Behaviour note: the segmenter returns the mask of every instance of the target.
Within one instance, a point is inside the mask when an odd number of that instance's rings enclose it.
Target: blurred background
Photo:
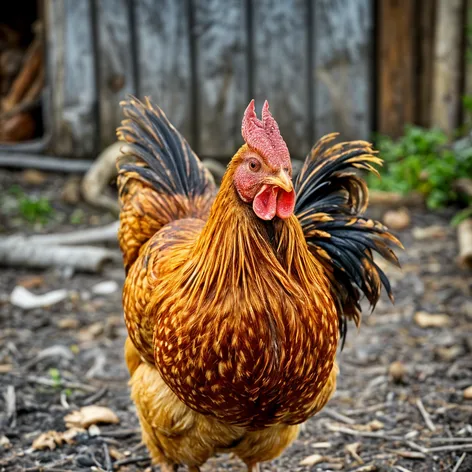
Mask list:
[[[126,332],[122,319],[121,294],[124,273],[116,239],[118,207],[115,183],[118,148],[114,133],[122,118],[119,102],[129,94],[148,96],[161,107],[219,181],[228,161],[241,143],[241,115],[252,97],[258,111],[267,98],[297,167],[314,142],[326,133],[339,132],[342,139],[373,139],[385,162],[380,178],[366,175],[371,192],[370,214],[388,225],[403,242],[402,272],[383,266],[392,283],[396,306],[382,298],[373,317],[366,317],[359,335],[352,329],[340,358],[341,372],[338,392],[327,410],[309,422],[292,449],[263,471],[310,470],[314,452],[321,451],[320,470],[353,470],[364,461],[368,470],[423,471],[472,470],[472,361],[472,0],[15,0],[0,14],[0,470],[58,470],[118,469],[139,470],[150,462],[139,442],[136,414],[128,396],[122,350]],[[92,403],[107,406],[118,416],[94,429],[61,436],[69,428],[63,419],[69,411]],[[204,471],[242,471],[239,464],[226,458],[224,468],[217,460]],[[446,437],[461,437],[453,449],[425,452]],[[423,445],[419,450],[390,438],[408,434]],[[393,469],[374,468],[389,463]]]
[[[418,191],[427,197],[429,207],[438,208],[455,202],[462,206],[470,197],[457,195],[452,181],[472,174],[470,142],[464,141],[444,149],[469,133],[472,122],[472,70],[470,27],[472,8],[467,0],[260,0],[203,1],[175,0],[31,0],[15,2],[2,16],[0,28],[0,166],[50,168],[60,171],[85,171],[97,154],[115,141],[115,131],[121,120],[119,101],[128,95],[148,96],[163,109],[177,128],[185,135],[199,156],[226,163],[241,142],[240,131],[241,116],[250,99],[255,98],[259,111],[264,99],[268,99],[294,158],[302,159],[316,139],[329,132],[338,131],[344,139],[375,139],[388,165],[382,182],[372,179],[371,187],[401,192]],[[61,157],[61,162],[50,161],[36,154]],[[396,146],[390,138],[401,138]]]

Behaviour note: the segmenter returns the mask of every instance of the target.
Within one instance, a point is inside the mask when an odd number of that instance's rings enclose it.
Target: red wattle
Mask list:
[[[294,211],[295,201],[295,192],[292,190],[291,192],[287,192],[281,189],[279,189],[277,202],[276,213],[278,217],[284,219],[288,218],[292,215]]]
[[[272,220],[276,215],[280,218],[284,219],[288,218],[293,214],[295,203],[295,192],[292,190],[291,192],[287,192],[276,186],[263,185],[260,191],[256,195],[253,201],[253,210],[258,217],[264,220]]]
[[[264,220],[271,220],[275,217],[277,208],[277,192],[278,188],[273,186],[263,185],[260,191],[256,195],[253,201],[253,209],[256,215],[260,218]]]

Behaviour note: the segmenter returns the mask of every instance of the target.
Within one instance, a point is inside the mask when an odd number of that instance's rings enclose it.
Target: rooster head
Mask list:
[[[258,119],[255,112],[254,100],[252,100],[245,111],[242,124],[242,134],[245,144],[238,153],[238,163],[234,175],[234,184],[241,200],[252,205],[254,212],[260,219],[271,220],[276,216],[283,219],[289,218],[293,214],[295,202],[295,194],[292,182],[292,169],[290,155],[287,146],[280,133],[277,123],[269,111],[269,105],[266,100],[262,109],[262,120]]]

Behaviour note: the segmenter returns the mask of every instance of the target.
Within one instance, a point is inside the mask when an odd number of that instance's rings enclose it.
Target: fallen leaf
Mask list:
[[[92,405],[83,407],[63,417],[67,427],[78,427],[87,428],[93,424],[102,423],[119,423],[119,419],[113,411],[106,407]]]
[[[364,463],[363,459],[359,456],[358,451],[362,443],[358,442],[354,442],[356,443],[352,443],[345,446],[345,449],[350,453],[354,460],[356,460],[359,464],[363,464]]]
[[[47,449],[54,450],[59,442],[62,445],[59,433],[55,431],[49,431],[39,435],[32,443],[32,448],[35,450],[42,450]]]
[[[375,418],[374,420],[373,420],[366,424],[355,424],[351,426],[352,428],[358,431],[362,431],[367,432],[377,431],[384,428],[384,424]]]
[[[299,465],[304,466],[311,466],[325,461],[325,456],[323,456],[318,454],[314,454],[305,458],[299,462]]]
[[[367,425],[370,431],[376,431],[380,430],[384,428],[384,423],[376,419],[373,420],[366,424]]]
[[[78,328],[79,324],[79,322],[76,318],[70,317],[66,318],[65,318],[58,320],[56,324],[59,329],[74,329]]]
[[[423,328],[434,327],[443,327],[451,325],[451,320],[449,316],[445,314],[432,314],[422,311],[418,311],[415,315],[414,319],[417,325]]]
[[[65,183],[61,193],[61,199],[66,203],[74,205],[78,203],[81,198],[80,189],[80,185],[81,179],[77,176],[71,176]]]
[[[36,275],[32,276],[26,276],[20,277],[17,281],[17,285],[19,285],[27,289],[36,288],[41,286],[44,282],[44,277]]]
[[[472,400],[472,384],[471,386],[465,389],[463,393],[463,395],[464,399],[468,400]]]
[[[34,294],[22,286],[16,286],[13,290],[10,296],[10,303],[15,306],[19,307],[26,310],[46,306],[50,306],[62,301],[68,297],[68,291],[64,289],[55,290],[41,295]]]
[[[10,372],[13,368],[14,367],[10,364],[0,364],[0,374],[5,373],[6,373]]]
[[[78,339],[83,342],[90,341],[94,339],[103,333],[104,329],[104,323],[102,322],[96,322],[80,330],[78,334]]]
[[[447,236],[447,232],[445,227],[437,225],[426,227],[415,227],[412,232],[413,236],[416,240],[437,239],[442,239]]]
[[[452,345],[454,346],[446,347],[436,347],[435,352],[440,359],[446,362],[450,362],[454,360],[460,356],[461,355],[463,351],[462,347],[457,345]]]
[[[22,172],[20,177],[22,181],[26,184],[33,185],[40,185],[44,183],[47,179],[47,175],[46,174],[35,169],[27,169]]]
[[[383,222],[389,229],[396,230],[402,230],[408,227],[411,220],[409,211],[404,208],[396,210],[390,210],[386,212],[383,218]]]
[[[64,443],[70,444],[74,443],[75,437],[80,433],[86,432],[81,428],[74,427],[69,429],[64,432],[59,432],[51,430],[47,432],[41,434],[33,441],[32,448],[36,450],[42,450],[47,449],[54,450],[56,446],[60,446]]]

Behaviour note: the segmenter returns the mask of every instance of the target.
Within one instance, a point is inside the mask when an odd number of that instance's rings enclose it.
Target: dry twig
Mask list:
[[[436,429],[434,423],[433,423],[429,414],[426,410],[421,399],[419,397],[416,401],[416,404],[429,430],[430,429],[433,433]]]
[[[352,425],[357,424],[355,420],[328,407],[326,407],[321,411],[326,415],[331,417],[331,418],[346,424]]]
[[[466,455],[465,451],[458,460],[453,469],[452,472],[458,472],[458,471],[466,456]]]

